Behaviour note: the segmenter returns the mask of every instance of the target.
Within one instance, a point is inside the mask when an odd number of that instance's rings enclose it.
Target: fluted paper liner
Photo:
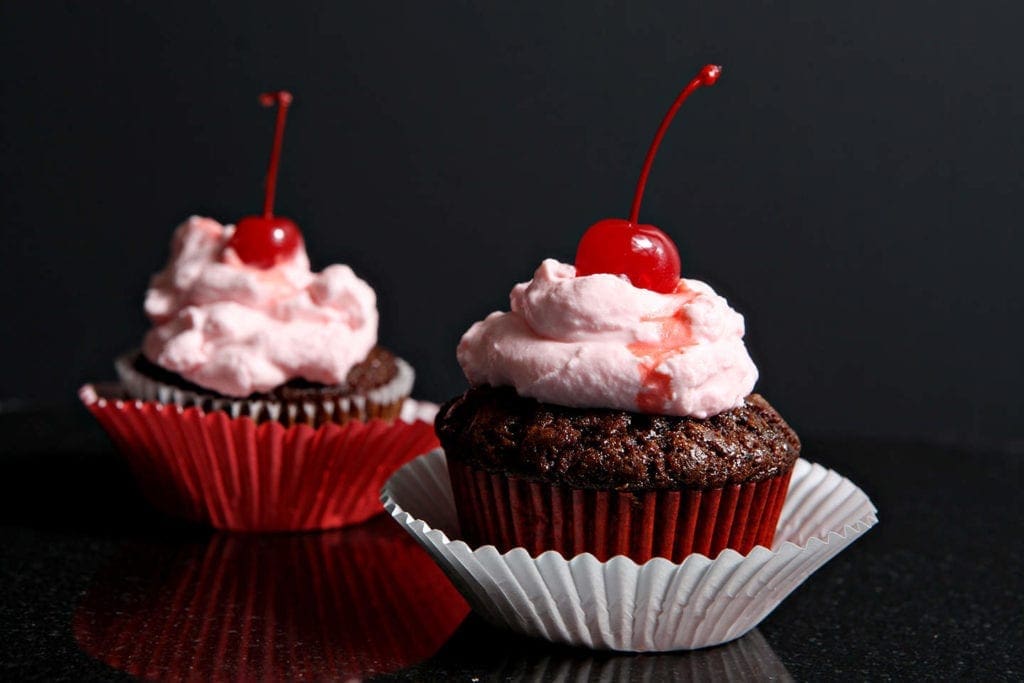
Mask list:
[[[71,622],[75,640],[88,654],[134,676],[154,680],[247,681],[348,680],[392,672],[427,659],[443,645],[467,615],[467,605],[427,554],[392,522],[382,516],[363,525],[319,534],[264,535],[214,534],[207,540],[188,542],[137,541],[126,545],[114,560],[93,579]]]
[[[501,553],[520,546],[533,556],[550,549],[569,557],[590,551],[600,562],[622,554],[641,564],[655,556],[681,562],[694,551],[712,557],[727,547],[746,555],[755,545],[771,546],[792,470],[767,480],[709,490],[628,492],[574,489],[487,472],[461,462],[447,462],[463,539],[471,546],[493,544]]]
[[[334,528],[361,522],[382,511],[377,494],[388,476],[401,465],[437,444],[431,420],[414,415],[411,419],[350,421],[342,425],[327,423],[315,428],[303,424],[286,426],[274,421],[259,423],[246,416],[233,417],[223,410],[210,411],[153,401],[124,400],[110,396],[117,391],[84,386],[79,397],[109,435],[128,462],[143,493],[156,506],[170,514],[222,529],[237,531],[296,531]]]
[[[532,556],[522,547],[501,554],[492,544],[472,548],[461,538],[443,452],[438,449],[405,465],[389,479],[380,496],[386,510],[431,553],[476,611],[496,625],[548,640],[593,648],[643,652],[700,648],[728,642],[750,631],[805,579],[877,522],[876,509],[861,489],[837,473],[801,459],[795,466],[772,549],[758,546],[745,555],[727,548],[714,559],[694,553],[678,564],[658,557],[641,564],[621,555],[603,562],[587,552],[568,559],[554,550]]]

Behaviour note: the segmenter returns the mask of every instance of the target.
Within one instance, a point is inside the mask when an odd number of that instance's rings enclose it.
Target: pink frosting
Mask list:
[[[344,265],[331,265],[318,274],[311,271],[304,245],[290,258],[266,270],[245,265],[226,244],[234,229],[207,218],[192,217],[176,229],[172,243],[172,254],[166,268],[152,277],[145,301],[145,311],[153,325],[143,341],[143,352],[148,359],[198,385],[229,396],[243,397],[255,392],[264,392],[296,378],[332,385],[344,383],[351,367],[364,359],[377,342],[378,315],[374,290]]]
[[[516,284],[511,293],[511,312],[496,312],[469,328],[458,346],[458,359],[471,385],[513,386],[520,395],[563,406],[605,408],[704,418],[741,405],[754,386],[758,374],[743,342],[744,319],[707,285],[697,280],[682,279],[676,292],[665,294],[635,287],[622,277],[603,274],[575,277],[575,267],[549,259],[542,263],[530,282]]]

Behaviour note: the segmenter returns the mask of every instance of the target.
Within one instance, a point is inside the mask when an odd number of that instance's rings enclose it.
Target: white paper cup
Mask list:
[[[744,556],[728,548],[713,559],[696,553],[677,564],[658,557],[641,565],[621,555],[602,563],[588,552],[569,559],[551,550],[532,558],[522,547],[500,554],[493,545],[472,548],[459,538],[459,529],[443,452],[439,448],[408,463],[390,477],[380,496],[387,512],[426,548],[475,610],[495,625],[551,641],[598,649],[651,652],[701,648],[728,642],[750,631],[812,573],[878,522],[875,507],[861,489],[835,472],[801,459],[796,464],[772,550],[759,546]]]

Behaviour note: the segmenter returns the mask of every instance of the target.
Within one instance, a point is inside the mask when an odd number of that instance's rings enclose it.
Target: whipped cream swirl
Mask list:
[[[377,342],[378,316],[375,291],[346,265],[331,265],[319,273],[313,273],[303,244],[289,258],[266,270],[248,266],[226,245],[235,228],[195,215],[176,229],[172,243],[172,253],[166,268],[152,277],[145,301],[145,311],[154,326],[145,336],[142,349],[148,359],[198,385],[234,398],[270,390],[296,378],[329,385],[343,384],[351,367],[364,359]]]
[[[708,285],[696,280],[682,279],[676,292],[665,294],[635,287],[627,280],[608,273],[576,277],[574,267],[548,258],[540,265],[531,281],[515,285],[511,293],[511,312],[496,312],[471,327],[462,338],[456,355],[470,384],[514,387],[520,395],[563,406],[617,409],[647,413],[704,418],[742,405],[759,376],[743,342],[744,319]]]

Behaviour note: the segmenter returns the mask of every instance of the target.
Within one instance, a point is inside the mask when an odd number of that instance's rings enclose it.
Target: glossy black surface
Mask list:
[[[1024,675],[1024,561],[1020,488],[1024,452],[1010,448],[960,448],[850,440],[810,440],[804,457],[833,467],[861,486],[879,508],[880,524],[809,579],[751,634],[729,645],[691,653],[627,656],[563,648],[494,630],[472,614],[459,624],[466,607],[426,558],[388,518],[378,518],[359,528],[326,534],[261,537],[216,534],[159,517],[136,493],[129,474],[85,411],[0,413],[0,679],[123,679],[132,674],[157,678],[310,678],[373,677],[402,679],[577,680],[603,676],[610,680],[659,680],[667,678],[882,679],[940,678],[1019,679]]]

